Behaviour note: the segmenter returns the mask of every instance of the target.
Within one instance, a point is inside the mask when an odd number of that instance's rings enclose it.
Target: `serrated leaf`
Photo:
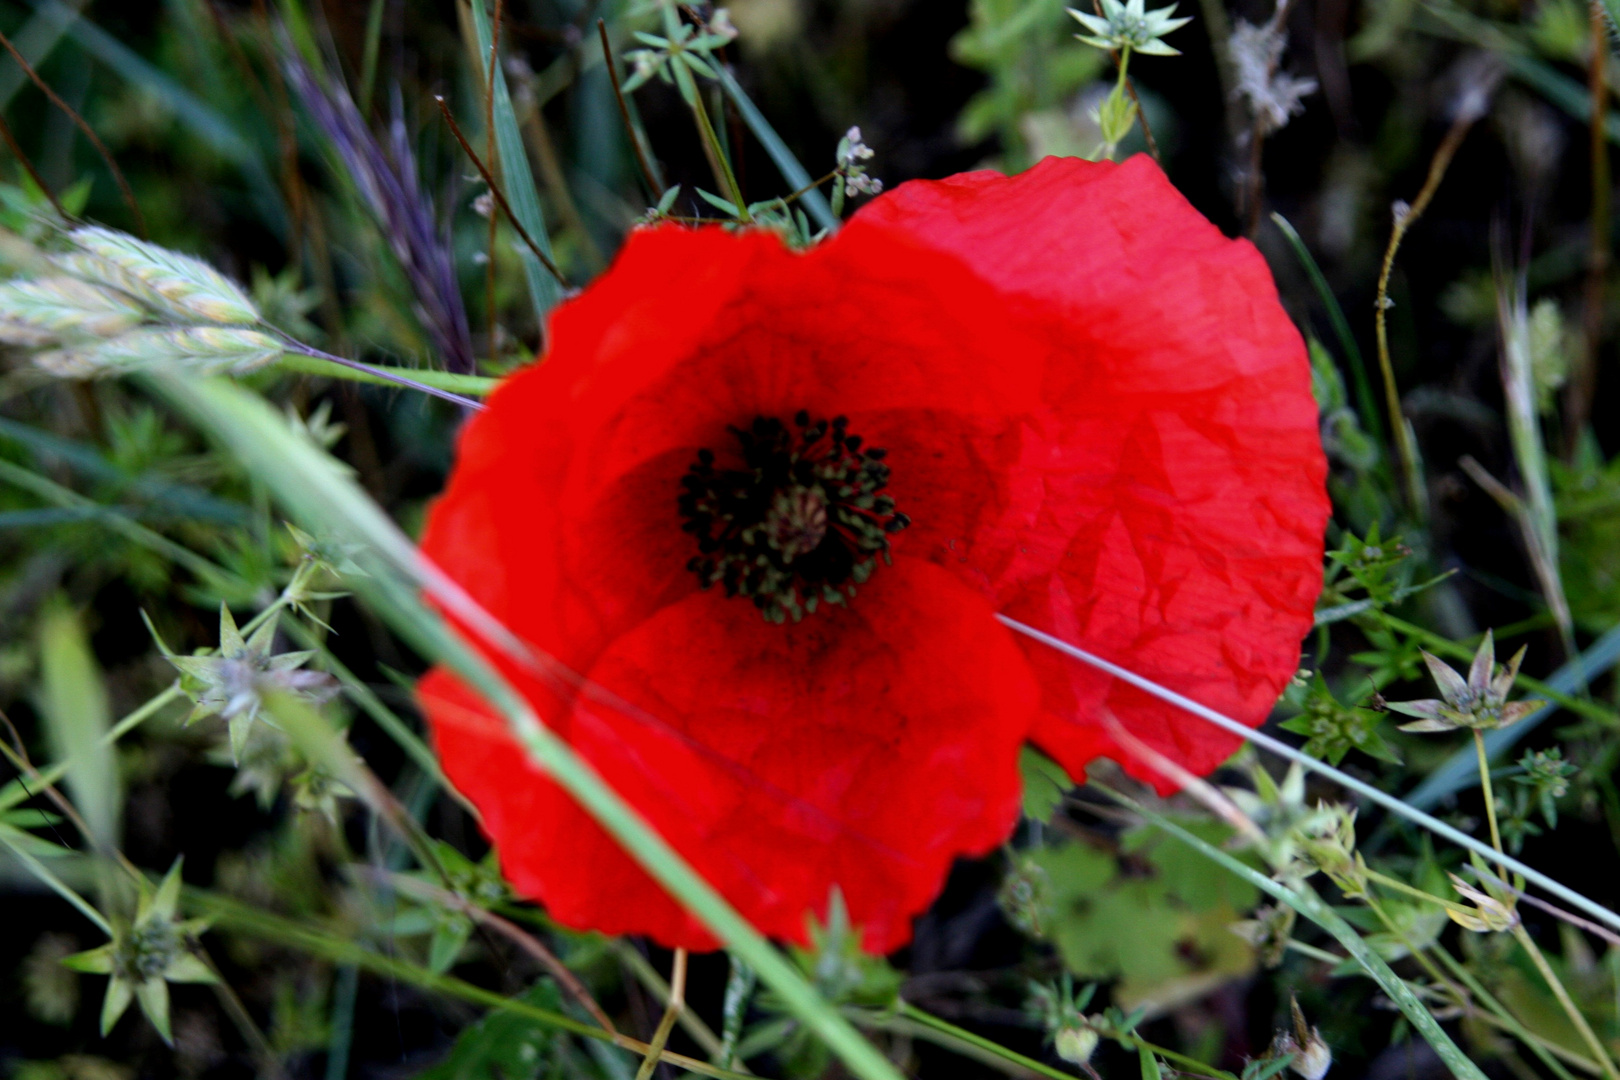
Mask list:
[[[1075,786],[1073,781],[1060,765],[1032,746],[1026,745],[1020,752],[1019,764],[1023,785],[1022,805],[1024,814],[1033,820],[1046,822],[1061,804],[1067,792]]]

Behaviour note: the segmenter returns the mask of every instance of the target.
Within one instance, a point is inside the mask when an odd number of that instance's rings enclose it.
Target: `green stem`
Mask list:
[[[1474,728],[1472,735],[1476,750],[1482,790],[1493,848],[1501,852],[1502,847],[1498,825],[1492,782],[1489,768],[1487,751],[1481,731]]]
[[[1464,905],[1449,901],[1407,884],[1397,879],[1366,867],[1364,872],[1368,879],[1395,891],[1403,893],[1414,898],[1434,904],[1447,910],[1465,914],[1472,914],[1471,909]]]
[[[1513,927],[1513,934],[1530,958],[1586,1044],[1608,1080],[1620,1080],[1620,1073],[1606,1048],[1575,1004],[1561,981],[1524,927],[1520,922]]]
[[[484,376],[468,375],[425,369],[380,365],[371,365],[371,371],[348,367],[321,358],[288,352],[281,355],[276,362],[277,367],[286,371],[375,385],[398,386],[400,378],[407,378],[423,384],[455,393],[481,397],[490,394],[501,380]]]
[[[0,830],[0,842],[10,849],[12,853],[35,877],[65,900],[108,936],[112,937],[112,928],[109,922],[92,906],[74,890],[63,882],[34,856],[9,840],[4,832]]]
[[[923,1026],[947,1034],[956,1040],[970,1045],[997,1057],[1054,1080],[1074,1080],[1073,1074],[1061,1071],[1036,1060],[1001,1046],[993,1041],[934,1016],[900,999],[898,1006],[898,1014]]]
[[[1437,947],[1433,950],[1451,972],[1489,1012],[1480,1018],[1491,1023],[1494,1015],[1494,1024],[1520,1040],[1561,1080],[1575,1080],[1557,1059],[1562,1055],[1573,1064],[1593,1074],[1602,1074],[1600,1066],[1536,1035],[1524,1027],[1472,974],[1443,947]]]

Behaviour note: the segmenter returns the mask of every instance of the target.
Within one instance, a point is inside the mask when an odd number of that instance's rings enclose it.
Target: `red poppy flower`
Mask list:
[[[997,611],[1052,632],[1253,724],[1261,721],[1293,670],[1320,584],[1325,472],[1304,350],[1256,250],[1219,234],[1140,156],[1120,166],[1054,158],[1013,179],[986,172],[904,185],[867,206],[834,238],[799,254],[768,233],[662,227],[634,232],[610,272],[555,314],[547,361],[507,381],[465,429],[452,479],[431,513],[423,550],[522,639],[582,678],[547,680],[505,665],[541,715],[763,932],[799,943],[837,886],[872,951],[899,947],[956,857],[984,853],[1006,837],[1019,808],[1018,748],[1030,738],[1074,772],[1114,748],[1099,725],[1106,708],[1151,746],[1202,773],[1234,750],[1234,739],[1005,630]],[[715,942],[561,791],[530,766],[494,714],[444,672],[434,672],[420,689],[448,774],[480,808],[509,880],[566,924],[705,949]]]

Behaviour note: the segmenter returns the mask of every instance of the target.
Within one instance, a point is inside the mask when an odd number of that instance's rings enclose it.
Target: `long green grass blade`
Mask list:
[[[1155,812],[1104,786],[1093,785],[1163,830],[1317,924],[1333,936],[1360,965],[1432,1047],[1457,1080],[1486,1080],[1482,1071],[1449,1037],[1427,1008],[1371,946],[1306,884],[1294,890],[1270,878]]]
[[[95,659],[85,627],[65,598],[57,597],[44,609],[39,628],[41,683],[37,702],[53,757],[67,764],[65,781],[74,804],[92,833],[88,839],[101,851],[117,848],[122,802],[115,748],[104,739],[113,723],[110,701],[103,675]]]
[[[813,179],[747,95],[726,65],[716,65],[720,85],[732,100],[746,124],[776,165],[791,192],[808,188]],[[824,228],[837,230],[839,223],[826,199],[818,190],[806,190],[799,200],[817,224]]]
[[[513,214],[548,259],[555,261],[536,185],[502,68],[498,62],[494,67],[493,92],[493,117],[502,188]],[[562,297],[559,284],[536,255],[525,246],[519,246],[517,250],[540,327],[544,328],[550,311]],[[472,0],[470,5],[480,61],[476,84],[481,86],[488,71],[487,60],[492,44],[492,27],[484,0]]]
[[[236,456],[308,530],[366,546],[367,577],[350,582],[401,636],[423,655],[446,665],[498,711],[533,762],[572,795],[642,867],[769,985],[790,1010],[863,1080],[899,1080],[895,1068],[807,983],[796,967],[771,945],[625,802],[574,749],[555,735],[485,658],[464,643],[421,598],[422,592],[523,664],[534,662],[525,647],[428,562],[334,460],[288,427],[286,420],[263,399],[229,382],[148,374],[145,382],[195,421]]]
[[[1377,404],[1363,357],[1343,311],[1319,266],[1301,237],[1289,221],[1279,213],[1272,213],[1272,220],[1287,239],[1304,269],[1325,309],[1336,338],[1350,365],[1355,391],[1358,412],[1362,425],[1381,446],[1385,436],[1382,416]]]

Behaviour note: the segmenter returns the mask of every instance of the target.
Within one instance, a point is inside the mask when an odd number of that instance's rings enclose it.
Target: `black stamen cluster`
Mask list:
[[[703,448],[683,478],[678,503],[685,531],[696,536],[699,552],[686,564],[706,588],[719,583],[728,596],[748,597],[771,622],[798,621],[823,603],[844,604],[870,576],[880,555],[889,562],[890,537],[911,523],[888,496],[881,494],[890,476],[883,449],[865,447],[861,436],[848,433],[846,417],[813,420],[801,409],[790,427],[774,417],[757,417],[749,428],[729,427],[739,444],[742,468],[716,468],[716,454]]]

